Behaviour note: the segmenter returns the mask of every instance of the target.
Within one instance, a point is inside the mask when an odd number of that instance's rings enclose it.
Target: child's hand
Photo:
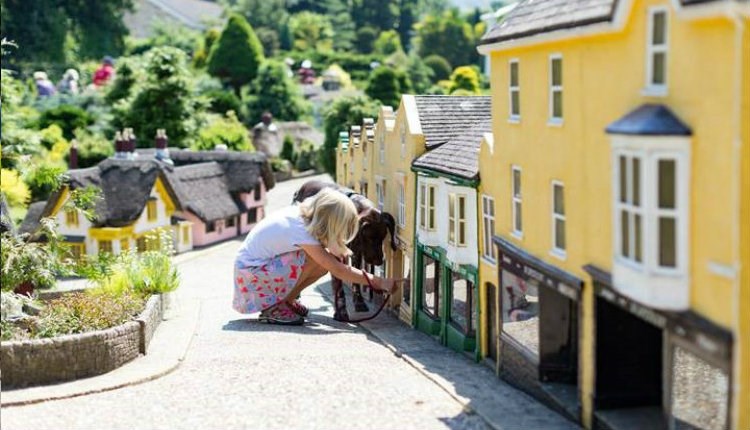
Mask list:
[[[401,278],[384,278],[380,285],[380,289],[385,292],[391,294],[398,290],[399,285],[408,280]]]

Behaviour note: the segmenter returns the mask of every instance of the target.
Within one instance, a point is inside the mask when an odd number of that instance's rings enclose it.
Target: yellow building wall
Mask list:
[[[482,201],[483,194],[492,197],[500,195],[499,183],[491,173],[497,169],[497,162],[500,157],[496,158],[494,152],[495,146],[493,142],[483,141],[480,148],[479,163],[479,169],[483,177],[477,188],[477,224],[480,237],[478,239],[479,258],[478,277],[480,304],[480,315],[488,315],[489,310],[487,300],[487,282],[496,286],[496,294],[500,293],[498,282],[499,278],[497,263],[493,263],[482,257],[485,253],[483,236]],[[487,318],[482,317],[479,324],[479,345],[481,357],[487,357],[491,352],[487,350],[488,338],[490,330],[487,324]],[[495,199],[495,222],[496,230],[495,234],[500,234],[497,230],[499,215],[505,213],[502,203]],[[499,329],[498,321],[494,321],[495,327]]]
[[[736,298],[732,281],[711,272],[709,262],[732,265],[732,220],[729,214],[732,192],[731,166],[733,161],[730,105],[735,102],[734,27],[728,19],[688,21],[676,17],[670,1],[636,0],[622,32],[512,48],[491,53],[492,77],[494,153],[481,162],[482,192],[495,196],[496,212],[496,233],[510,240],[536,256],[585,280],[580,351],[582,401],[584,424],[589,428],[592,409],[594,338],[592,285],[581,266],[591,263],[611,271],[613,254],[611,223],[612,190],[610,137],[604,132],[606,126],[644,103],[663,103],[692,128],[689,274],[692,309],[729,330],[734,326],[732,304]],[[669,7],[668,94],[664,97],[648,97],[641,95],[645,84],[647,19],[647,7],[656,5]],[[551,180],[563,181],[565,189],[567,256],[564,260],[551,255]],[[549,54],[563,54],[563,99],[564,123],[559,126],[548,125]],[[524,236],[520,240],[511,236],[511,164],[522,167],[522,185]],[[521,120],[518,124],[509,122],[508,83],[508,62],[511,58],[519,60]],[[497,279],[496,270],[484,263],[480,265],[480,279]]]

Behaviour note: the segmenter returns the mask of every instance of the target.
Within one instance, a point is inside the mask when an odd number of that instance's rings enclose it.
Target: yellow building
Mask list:
[[[750,4],[746,1],[630,0],[572,1],[538,0],[523,2],[483,38],[478,50],[491,58],[494,142],[486,141],[480,152],[480,202],[492,202],[497,214],[493,219],[497,260],[480,260],[480,283],[488,286],[480,309],[496,314],[481,343],[483,353],[495,359],[500,374],[590,428],[674,428],[686,423],[698,428],[750,429],[750,161]],[[486,241],[480,240],[480,254],[489,254]]]
[[[348,165],[348,157],[349,135],[347,131],[340,131],[339,136],[336,154],[336,183],[343,185],[347,183],[348,181],[347,175],[349,170]]]

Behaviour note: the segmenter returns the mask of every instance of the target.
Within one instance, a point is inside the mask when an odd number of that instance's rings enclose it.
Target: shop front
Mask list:
[[[493,240],[498,249],[499,275],[498,307],[501,311],[498,367],[501,377],[543,400],[574,420],[578,420],[580,415],[578,350],[579,328],[579,306],[582,284],[582,280],[533,256],[503,238],[496,236]]]
[[[418,329],[435,337],[443,344],[459,352],[470,352],[477,356],[476,339],[476,332],[478,321],[478,305],[476,297],[476,288],[477,270],[474,266],[454,264],[446,258],[446,252],[440,248],[428,246],[418,243],[416,249],[416,299],[414,303],[415,324]]]
[[[595,359],[594,418],[595,428],[610,429],[728,429],[731,400],[732,338],[730,333],[691,311],[681,312],[660,311],[630,299],[613,288],[611,274],[590,264],[584,268],[593,277],[595,296]]]

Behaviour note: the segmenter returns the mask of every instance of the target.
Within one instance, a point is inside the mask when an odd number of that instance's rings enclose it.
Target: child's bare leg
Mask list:
[[[327,273],[325,269],[308,256],[306,254],[306,259],[300,276],[294,287],[286,298],[285,301],[289,303],[293,302],[298,297],[302,290],[308,287]]]

